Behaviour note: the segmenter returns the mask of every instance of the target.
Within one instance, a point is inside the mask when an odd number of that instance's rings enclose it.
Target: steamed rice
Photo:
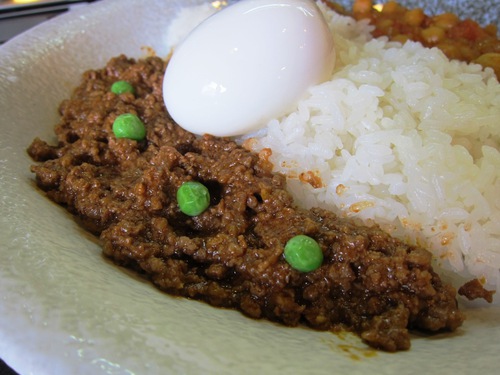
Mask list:
[[[339,15],[322,3],[318,3],[333,32],[337,51],[336,69],[330,81],[313,87],[291,113],[282,118],[272,120],[258,133],[240,139],[246,146],[257,152],[265,148],[272,149],[271,161],[275,170],[288,176],[288,187],[298,204],[306,208],[320,206],[371,225],[376,223],[395,236],[408,242],[425,246],[433,252],[438,266],[462,277],[457,283],[476,277],[495,290],[500,286],[500,86],[492,70],[477,65],[448,60],[439,49],[428,49],[413,41],[402,45],[384,38],[372,39],[368,22]]]

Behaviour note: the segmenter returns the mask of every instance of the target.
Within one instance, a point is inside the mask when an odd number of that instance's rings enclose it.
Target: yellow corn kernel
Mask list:
[[[387,1],[389,2],[385,3],[382,9],[382,13],[394,13],[401,9],[400,5],[397,2],[393,1]]]
[[[376,28],[381,31],[385,34],[390,34],[391,31],[394,23],[395,22],[391,19],[387,19],[381,18],[376,21]]]
[[[449,29],[454,26],[459,22],[459,20],[458,16],[452,13],[442,13],[442,14],[434,16],[432,19],[432,24],[443,29]]]
[[[487,53],[483,54],[474,60],[472,61],[479,64],[483,66],[484,67],[489,67],[493,69],[497,77],[500,77],[500,53],[490,52],[491,53]]]
[[[422,30],[421,33],[423,40],[429,44],[436,44],[441,41],[445,38],[445,32],[442,28],[435,26],[431,26],[427,28]]]
[[[498,30],[497,26],[493,24],[487,24],[489,25],[485,26],[484,31],[490,35],[494,37],[496,37]]]
[[[353,5],[353,13],[364,14],[370,13],[371,10],[373,5],[372,0],[355,0],[354,4]]]
[[[464,61],[470,62],[478,57],[478,52],[476,51],[470,46],[463,44],[461,44],[460,47],[460,52],[462,56],[461,59]]]
[[[420,8],[416,8],[406,12],[404,15],[404,20],[406,24],[413,26],[420,26],[424,20],[425,16],[423,10]]]
[[[461,60],[463,57],[459,46],[450,42],[445,41],[437,44],[437,47],[450,59],[454,59]]]
[[[391,41],[400,42],[402,44],[406,43],[411,38],[407,35],[403,34],[398,34],[392,37],[391,36]]]

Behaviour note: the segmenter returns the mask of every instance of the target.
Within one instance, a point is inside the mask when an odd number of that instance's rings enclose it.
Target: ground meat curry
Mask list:
[[[320,208],[305,210],[297,207],[286,189],[284,176],[272,172],[268,161],[269,149],[259,155],[251,153],[230,140],[208,136],[198,137],[181,129],[169,117],[162,101],[162,80],[166,62],[156,57],[137,61],[121,56],[111,60],[103,69],[88,71],[73,96],[60,105],[61,120],[55,129],[57,144],[53,146],[39,139],[35,139],[27,151],[38,164],[32,167],[38,185],[54,201],[62,205],[79,218],[83,226],[100,237],[104,254],[119,265],[132,268],[150,279],[159,288],[171,294],[205,301],[214,306],[238,309],[251,318],[265,318],[291,326],[303,324],[319,330],[351,330],[371,346],[389,351],[405,350],[410,347],[409,330],[439,331],[454,330],[462,324],[464,317],[457,307],[456,291],[442,281],[431,266],[431,255],[426,249],[406,245],[378,229],[359,226]],[[284,258],[283,249],[289,238],[303,234],[315,239],[323,251],[323,260],[319,268],[309,272],[296,271]],[[176,191],[185,181],[199,181],[209,189],[210,206],[198,216],[188,216],[181,212],[176,200]],[[135,114],[145,124],[146,136],[143,140],[117,138],[112,129],[114,120],[123,113]],[[121,79],[134,86],[134,92],[112,93],[110,86]]]

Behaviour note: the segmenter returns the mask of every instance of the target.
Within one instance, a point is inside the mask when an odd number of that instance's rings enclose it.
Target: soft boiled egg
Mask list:
[[[332,35],[322,14],[314,1],[302,0],[242,0],[216,13],[197,26],[174,51],[166,69],[163,85],[163,94],[166,107],[173,119],[183,128],[196,134],[211,134],[217,136],[234,136],[253,132],[266,125],[269,119],[283,115],[297,103],[311,85],[320,83],[331,76],[335,60],[335,52]]]

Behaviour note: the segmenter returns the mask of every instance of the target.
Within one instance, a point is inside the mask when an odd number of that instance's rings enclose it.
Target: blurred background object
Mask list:
[[[0,0],[0,44],[1,44],[28,29],[57,15],[67,11],[71,8],[76,7],[83,6],[98,0],[85,0],[87,1],[77,0],[57,1],[51,0]]]

